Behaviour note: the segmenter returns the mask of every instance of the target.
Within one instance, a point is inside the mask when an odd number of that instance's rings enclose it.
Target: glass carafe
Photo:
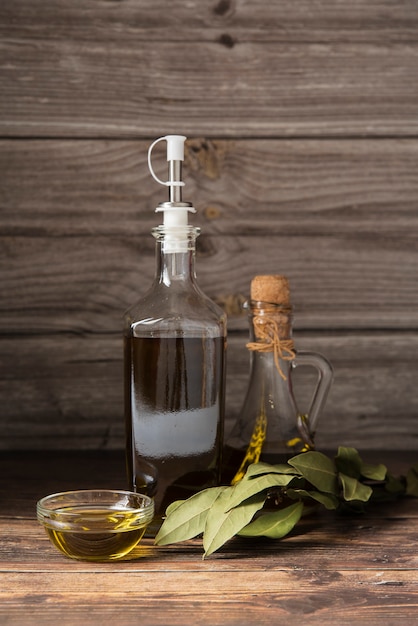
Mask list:
[[[266,295],[268,299],[252,299],[247,303],[250,331],[250,341],[247,346],[251,352],[251,363],[250,376],[243,408],[228,440],[225,452],[225,477],[234,483],[241,479],[249,465],[256,462],[279,463],[300,452],[314,449],[314,440],[317,424],[333,379],[332,367],[328,360],[319,353],[295,350],[292,337],[292,309],[290,305],[287,278],[280,276],[263,276],[254,278],[252,285],[252,295]],[[308,413],[300,413],[293,391],[292,372],[301,365],[314,367],[318,374]]]

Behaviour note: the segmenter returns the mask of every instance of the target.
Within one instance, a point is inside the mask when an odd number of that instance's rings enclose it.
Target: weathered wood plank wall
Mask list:
[[[335,382],[318,436],[319,446],[355,445],[361,448],[417,448],[418,435],[418,230],[418,5],[414,0],[369,2],[230,0],[195,2],[183,0],[66,1],[3,0],[0,6],[0,183],[2,275],[0,333],[0,449],[123,447],[121,314],[147,288],[154,273],[154,242],[148,231],[157,222],[153,210],[163,196],[147,172],[146,153],[151,140],[166,133],[188,134],[185,175],[187,196],[200,210],[194,222],[201,227],[197,268],[201,287],[226,307],[230,320],[227,403],[228,424],[238,413],[247,375],[246,320],[239,312],[255,273],[285,273],[290,278],[295,308],[296,346],[321,351],[334,363]],[[297,387],[304,404],[310,398],[303,379]]]

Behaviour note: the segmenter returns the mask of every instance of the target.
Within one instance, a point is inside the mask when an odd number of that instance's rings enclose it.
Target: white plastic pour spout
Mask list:
[[[182,193],[181,189],[185,184],[182,180],[182,164],[184,160],[184,143],[187,137],[180,135],[168,135],[159,138],[152,143],[148,151],[148,164],[152,177],[160,184],[169,187],[169,201],[162,203],[156,208],[156,212],[164,212],[164,226],[171,227],[186,226],[188,223],[188,212],[196,212],[195,208],[190,204],[182,201]],[[151,157],[152,151],[156,144],[165,140],[167,143],[168,181],[163,181],[157,177],[153,169]]]

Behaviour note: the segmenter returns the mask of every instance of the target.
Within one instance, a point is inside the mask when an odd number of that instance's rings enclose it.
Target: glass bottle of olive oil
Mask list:
[[[169,201],[160,204],[155,211],[164,213],[164,223],[151,231],[156,241],[156,268],[155,279],[148,292],[126,313],[124,333],[125,349],[125,407],[127,442],[127,465],[131,489],[153,496],[158,520],[172,501],[186,498],[201,489],[219,484],[223,435],[226,328],[226,317],[223,311],[201,291],[196,281],[195,266],[195,244],[199,229],[187,223],[188,212],[196,212],[191,204],[183,202],[181,198],[181,165],[184,158],[184,136],[167,136],[159,139],[151,145],[149,152],[149,164],[152,175],[159,182],[153,171],[151,163],[151,152],[157,141],[166,140],[169,175]]]

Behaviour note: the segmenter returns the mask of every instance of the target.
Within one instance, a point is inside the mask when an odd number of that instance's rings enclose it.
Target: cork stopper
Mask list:
[[[251,282],[251,300],[265,302],[273,304],[278,304],[285,307],[290,307],[290,289],[288,279],[282,275],[258,275],[253,278]]]

